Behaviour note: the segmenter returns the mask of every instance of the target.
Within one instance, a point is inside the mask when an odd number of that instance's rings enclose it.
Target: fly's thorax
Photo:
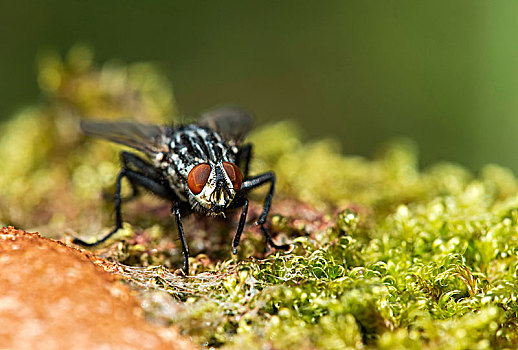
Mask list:
[[[231,203],[236,193],[231,180],[225,169],[225,163],[234,163],[239,149],[234,145],[227,144],[219,134],[212,130],[191,124],[168,130],[162,137],[161,144],[168,146],[150,157],[156,167],[162,170],[171,187],[180,200],[188,201],[192,208],[205,212],[215,213],[224,209]],[[207,176],[205,185],[199,193],[194,193],[189,189],[188,180],[189,175],[194,168],[201,164],[207,164],[210,168],[210,174],[206,169]]]

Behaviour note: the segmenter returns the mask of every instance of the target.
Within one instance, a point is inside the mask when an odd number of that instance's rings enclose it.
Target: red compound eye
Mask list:
[[[233,185],[234,190],[237,191],[241,188],[242,180],[242,174],[240,170],[235,164],[228,162],[223,162],[223,166],[225,171],[229,177]]]
[[[211,168],[209,164],[205,163],[202,163],[197,165],[189,172],[187,180],[188,186],[192,193],[196,195],[200,193],[206,184],[210,174]]]

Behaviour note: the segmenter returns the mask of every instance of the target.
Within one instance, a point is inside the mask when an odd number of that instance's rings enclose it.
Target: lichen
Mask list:
[[[269,225],[276,241],[293,243],[292,252],[264,252],[264,243],[258,229],[248,224],[237,257],[230,254],[231,239],[235,228],[234,215],[225,220],[206,218],[186,219],[184,225],[193,255],[190,261],[192,276],[184,277],[179,270],[182,258],[167,204],[147,197],[124,204],[125,229],[96,252],[118,264],[118,274],[142,292],[143,304],[151,318],[174,324],[199,345],[232,349],[345,349],[379,348],[384,349],[473,349],[514,348],[518,346],[517,268],[518,264],[518,180],[512,171],[490,163],[477,175],[456,164],[444,163],[420,170],[416,147],[410,140],[398,140],[384,145],[373,159],[344,154],[336,140],[302,141],[303,135],[294,122],[281,122],[256,129],[248,138],[254,145],[253,174],[272,169],[279,180]],[[45,102],[21,111],[2,125],[0,148],[3,169],[0,173],[0,222],[27,229],[38,227],[43,232],[67,240],[65,233],[87,237],[106,233],[113,224],[111,195],[118,166],[116,145],[86,139],[75,130],[76,117],[127,118],[159,123],[178,119],[170,84],[149,64],[107,64],[96,68],[91,52],[81,46],[72,49],[65,60],[53,54],[40,57],[39,81]],[[264,193],[259,190],[252,195],[251,220],[257,217]],[[152,291],[161,291],[159,299],[145,297]]]

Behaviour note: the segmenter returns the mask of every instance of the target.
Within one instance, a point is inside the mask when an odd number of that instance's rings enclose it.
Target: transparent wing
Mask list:
[[[211,128],[217,132],[228,141],[233,141],[239,144],[245,137],[253,126],[253,119],[251,114],[247,111],[239,107],[233,106],[222,106],[224,107],[219,107],[203,112],[197,123],[201,126]]]
[[[128,146],[146,153],[150,153],[158,148],[157,142],[159,138],[164,132],[164,128],[160,126],[154,125],[142,124],[130,122],[109,122],[80,120],[80,128],[83,133],[90,136],[106,139],[116,143],[122,144]]]

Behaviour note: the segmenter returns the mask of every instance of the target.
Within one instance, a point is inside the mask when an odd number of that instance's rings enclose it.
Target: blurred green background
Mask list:
[[[518,170],[515,148],[518,131],[518,89],[518,3],[511,1],[387,1],[383,2],[341,1],[246,1],[75,1],[13,1],[0,3],[0,120],[5,120],[22,107],[37,103],[41,97],[36,79],[35,58],[40,51],[52,49],[64,54],[76,43],[84,43],[94,49],[98,64],[115,59],[123,62],[154,61],[173,83],[180,113],[192,116],[209,107],[223,103],[237,103],[255,112],[258,123],[288,119],[298,121],[309,138],[331,137],[341,140],[344,153],[368,155],[387,140],[406,135],[418,142],[423,166],[441,160],[457,161],[475,170],[485,163],[498,163]]]

